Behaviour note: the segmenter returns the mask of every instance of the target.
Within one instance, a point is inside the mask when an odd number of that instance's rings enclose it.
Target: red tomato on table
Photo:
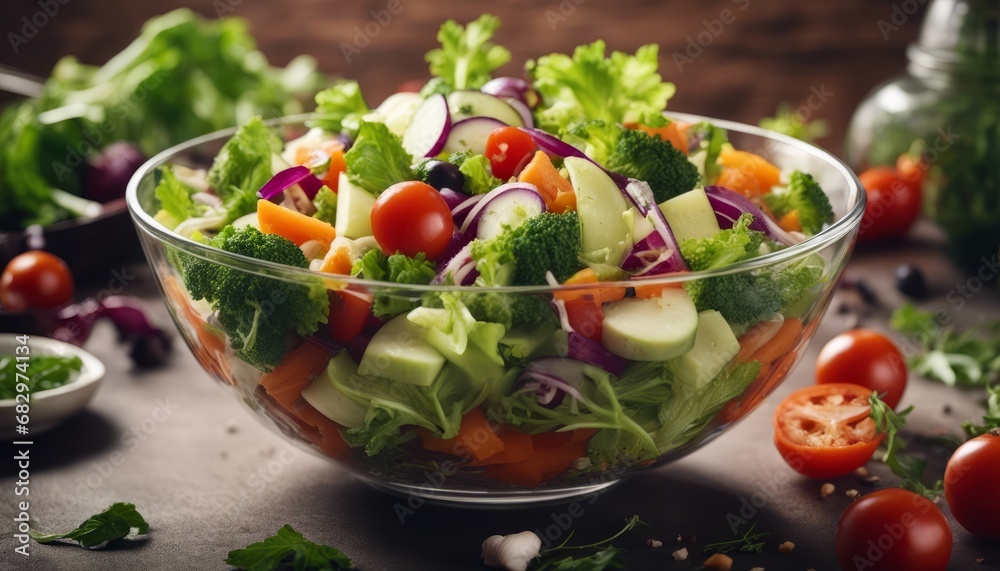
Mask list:
[[[892,341],[875,331],[864,329],[856,329],[839,335],[830,340],[822,349],[817,360],[816,377],[817,384],[842,383],[850,383],[863,386],[884,396],[883,401],[895,410],[907,386],[907,368],[902,354]]]

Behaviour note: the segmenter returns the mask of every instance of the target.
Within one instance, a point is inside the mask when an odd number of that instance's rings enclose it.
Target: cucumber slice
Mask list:
[[[336,388],[325,373],[315,380],[301,393],[304,400],[329,419],[344,427],[353,428],[363,426],[367,409]],[[356,372],[357,368],[346,352],[341,352],[334,360],[349,361],[349,367]],[[348,363],[342,363],[337,369],[342,371]]]
[[[564,160],[577,200],[577,210],[580,218],[583,256],[587,261],[618,266],[624,257],[633,247],[630,208],[619,188],[603,169],[586,159],[569,157]]]
[[[365,190],[350,183],[345,172],[341,172],[339,176],[335,228],[338,236],[355,239],[373,235],[370,218],[372,209],[375,203],[375,198]]]
[[[508,125],[520,127],[524,125],[519,112],[501,98],[475,90],[458,90],[451,93],[447,97],[452,119],[454,122],[473,117],[492,117]]]
[[[416,159],[424,157],[435,156],[444,146],[451,128],[451,121],[448,104],[443,94],[433,94],[424,101],[414,112],[411,121],[402,137],[402,145],[409,154]]]
[[[716,215],[703,188],[697,188],[666,201],[659,205],[660,209],[664,216],[678,243],[690,238],[710,238],[715,236],[720,230]]]
[[[628,298],[604,304],[604,318],[602,332],[602,344],[611,352],[623,358],[638,361],[659,361],[671,359],[687,353],[694,345],[699,322],[697,310],[685,291],[681,289],[666,289],[659,297],[645,298]]]
[[[414,116],[415,112],[424,100],[418,93],[402,92],[388,96],[375,110],[365,116],[363,120],[382,122],[396,135],[402,137]]]
[[[445,364],[445,357],[422,338],[422,327],[409,321],[405,313],[394,318],[380,328],[367,346],[358,368],[360,374],[382,377],[390,380],[422,386],[430,386],[438,375]]]
[[[677,358],[675,371],[677,381],[697,390],[702,388],[718,375],[729,362],[740,350],[739,342],[725,318],[716,310],[705,310],[698,315],[698,325],[694,345],[691,350]]]

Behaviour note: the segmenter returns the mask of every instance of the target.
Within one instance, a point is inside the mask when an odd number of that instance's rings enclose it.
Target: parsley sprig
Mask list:
[[[885,449],[881,459],[889,467],[893,474],[901,478],[900,487],[933,500],[940,496],[943,492],[943,483],[939,480],[931,487],[924,486],[922,478],[926,465],[924,460],[905,454],[906,442],[899,435],[900,431],[904,428],[907,416],[914,410],[913,405],[898,413],[884,403],[876,391],[869,397],[870,411],[870,416],[875,423],[878,431],[885,435]]]
[[[740,551],[751,552],[757,554],[761,553],[765,544],[762,539],[770,534],[766,532],[754,532],[758,522],[754,522],[741,537],[732,540],[712,543],[705,546],[704,552],[714,551],[720,553],[726,553],[738,547]]]
[[[354,568],[353,562],[345,555],[334,547],[314,543],[286,524],[280,528],[275,535],[242,549],[230,551],[225,563],[247,571],[276,571],[280,569],[290,569],[296,571],[337,571]]]
[[[577,546],[567,545],[574,535],[573,530],[561,544],[546,550],[539,554],[543,561],[534,571],[599,571],[605,569],[622,569],[623,565],[617,561],[617,556],[623,551],[610,545],[613,541],[639,525],[646,525],[640,519],[638,515],[633,515],[627,519],[624,527],[615,534],[603,540],[589,544]],[[558,560],[553,560],[550,556],[558,551],[592,549],[595,548],[602,548],[592,555],[576,558],[571,556]],[[550,559],[544,562],[544,557]]]
[[[82,523],[74,530],[64,533],[45,533],[38,530],[33,521],[28,533],[31,538],[42,544],[58,541],[73,541],[86,548],[99,548],[111,541],[128,537],[145,535],[149,533],[149,525],[137,511],[134,504],[118,502],[113,504],[101,513],[92,516]]]

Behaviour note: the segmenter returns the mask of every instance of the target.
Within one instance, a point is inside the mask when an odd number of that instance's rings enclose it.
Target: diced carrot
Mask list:
[[[679,121],[671,121],[662,127],[656,128],[638,124],[626,124],[626,127],[638,129],[643,131],[652,136],[659,136],[660,138],[669,142],[676,148],[685,154],[688,154],[689,144],[686,134],[686,130],[690,127],[690,124]]]
[[[566,301],[579,298],[590,295],[596,300],[602,303],[620,300],[626,295],[626,288],[619,286],[607,286],[593,289],[588,288],[584,289],[567,289],[554,292],[553,297]],[[564,285],[568,285],[594,283],[601,283],[595,272],[590,267],[579,271],[564,282]]]
[[[565,192],[557,196],[550,209],[553,212],[562,214],[570,211],[574,211],[577,209],[576,196],[575,192]]]
[[[724,166],[739,169],[755,177],[759,184],[760,192],[765,194],[769,192],[773,186],[780,184],[780,169],[759,155],[747,151],[731,150],[724,150],[720,155],[719,160]]]
[[[257,216],[263,233],[280,235],[299,245],[311,240],[316,240],[329,245],[336,237],[336,231],[333,226],[326,222],[303,214],[294,210],[280,206],[269,201],[262,199],[258,201]]]
[[[294,413],[295,402],[301,398],[301,393],[312,381],[315,377],[325,370],[330,360],[329,355],[325,350],[313,344],[306,342],[285,354],[280,364],[261,378],[260,384],[273,399],[288,411]]]
[[[797,210],[792,210],[788,212],[778,220],[778,225],[787,232],[801,232],[802,230],[801,224],[799,218],[799,214]]]
[[[294,159],[295,165],[304,165],[310,161],[312,153],[312,150],[308,148],[304,145],[303,145],[296,148]]]
[[[547,480],[554,478],[571,467],[575,460],[586,455],[589,438],[573,441],[575,434],[570,434],[567,442],[561,445],[549,447],[542,447],[538,446],[540,434],[534,436],[535,447],[534,454],[528,459],[520,462],[487,466],[485,470],[486,477],[524,487],[534,487]]]
[[[330,152],[330,160],[329,167],[322,180],[323,184],[330,188],[334,193],[338,192],[339,176],[341,172],[346,172],[346,162],[342,143],[340,147],[335,149]]]
[[[683,282],[655,283],[647,283],[656,279],[654,278],[634,278],[630,281],[635,293],[635,297],[640,298],[649,298],[661,296],[663,291],[667,289],[675,289],[683,287]],[[678,272],[673,273],[678,274],[687,273],[685,269]]]
[[[573,196],[574,192],[571,183],[557,172],[549,157],[542,151],[536,151],[532,159],[522,170],[518,176],[518,181],[531,184],[537,187],[545,202],[549,211],[564,213],[568,199],[563,199],[562,203],[557,205],[558,198],[568,193]],[[571,203],[575,206],[575,195]]]
[[[331,338],[335,343],[346,344],[358,336],[364,328],[370,315],[374,297],[367,289],[355,286],[349,286],[343,290],[330,293],[330,310],[328,320],[328,326]]]
[[[446,439],[436,438],[428,430],[418,428],[417,433],[421,437],[425,449],[437,452],[459,456],[471,454],[472,458],[478,461],[484,460],[502,452],[505,448],[504,441],[499,438],[481,410],[478,406],[465,414],[462,419],[458,435],[452,438]]]
[[[759,199],[761,193],[759,180],[749,172],[737,168],[725,167],[721,172],[715,184],[721,186],[739,193],[753,200]]]
[[[301,419],[307,424],[316,428],[316,434],[310,431],[302,434],[308,440],[329,456],[341,459],[346,457],[349,453],[349,447],[343,438],[340,426],[322,414],[303,399],[299,399],[296,403],[292,413]]]
[[[217,336],[211,327],[191,304],[181,285],[175,277],[167,274],[162,283],[165,296],[170,302],[171,307],[180,309],[180,314],[174,313],[175,317],[184,320],[190,327],[197,339],[197,343],[191,344],[195,357],[205,369],[230,383],[235,385],[228,360],[225,355],[226,345],[225,340]]]
[[[486,466],[521,462],[530,458],[534,454],[534,449],[532,436],[507,426],[503,426],[497,433],[498,437],[504,442],[504,450],[501,452],[481,461],[473,461],[467,464],[469,466]]]
[[[343,275],[350,275],[353,266],[352,247],[352,243],[348,238],[342,237],[337,237],[331,242],[330,247],[325,256],[320,271]]]
[[[764,364],[768,364],[772,363],[790,351],[799,338],[802,331],[802,322],[798,319],[793,318],[789,319],[785,319],[781,327],[771,340],[756,351],[749,358],[750,361],[758,361]]]
[[[740,363],[752,361],[751,356],[765,344],[771,340],[784,323],[784,319],[776,320],[761,321],[755,324],[737,339],[740,345],[740,349],[735,357],[735,361]]]

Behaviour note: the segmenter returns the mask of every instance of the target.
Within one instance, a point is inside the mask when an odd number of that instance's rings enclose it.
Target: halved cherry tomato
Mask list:
[[[870,414],[868,399],[872,391],[864,386],[842,383],[812,386],[794,392],[778,405],[773,417],[775,446],[787,464],[801,474],[813,478],[829,478],[849,473],[862,465],[872,456],[882,439]]]
[[[431,260],[436,259],[449,245],[454,229],[454,223],[450,209],[438,191],[426,183],[415,181],[405,181],[391,186],[382,193],[376,201],[370,214],[373,234],[380,247],[388,254],[401,253],[413,257],[422,252]]]
[[[490,160],[493,175],[500,179],[505,181],[518,174],[523,167],[528,164],[535,152],[536,146],[530,135],[516,127],[506,126],[497,129],[490,133],[485,146],[485,157]]]
[[[944,488],[947,502],[955,518],[965,529],[974,534],[1000,540],[1000,487],[997,483],[998,471],[1000,467],[1000,428],[990,432],[967,441],[959,447],[948,461],[944,479]]]
[[[856,329],[839,335],[830,340],[819,353],[816,370],[816,380],[817,384],[840,383],[850,383],[863,386],[882,395],[885,403],[895,410],[907,386],[907,368],[902,354],[892,341],[875,331],[864,329]]]
[[[836,530],[835,549],[841,569],[864,569],[868,571],[946,571],[952,551],[953,539],[948,520],[934,503],[920,495],[898,488],[886,488],[867,494],[848,506],[841,516]]]
[[[0,302],[9,311],[23,311],[27,309],[48,309],[67,304],[73,296],[74,282],[68,266],[61,258],[42,250],[33,250],[14,256],[0,275]]]
[[[921,179],[915,181],[912,176],[903,177],[895,167],[881,166],[864,171],[859,175],[859,179],[867,194],[867,203],[860,227],[858,241],[863,242],[872,242],[899,237],[905,234],[918,216],[921,208]]]

